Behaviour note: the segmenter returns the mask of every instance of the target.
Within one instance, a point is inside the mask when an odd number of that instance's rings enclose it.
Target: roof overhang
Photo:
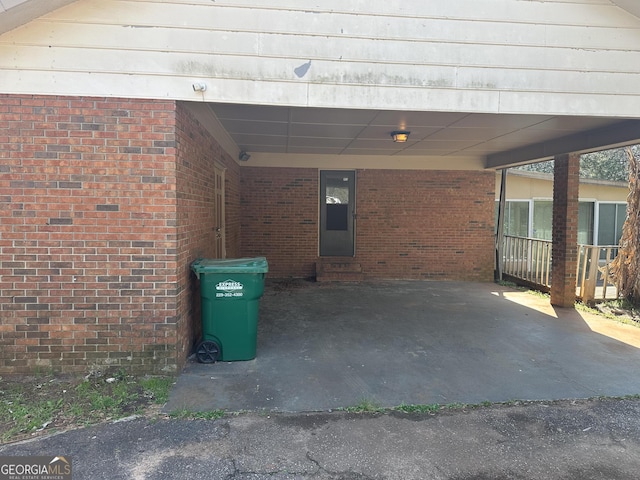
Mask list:
[[[62,7],[75,2],[76,0],[0,0],[0,34],[6,32],[48,13]],[[640,18],[640,3],[636,0],[610,0],[614,4],[635,16]]]
[[[4,33],[27,23],[39,17],[57,9],[72,3],[77,0],[0,0],[0,34]]]
[[[637,0],[611,0],[614,4],[625,10],[639,18],[640,18],[640,2]]]
[[[611,125],[559,137],[488,155],[485,164],[487,168],[497,169],[552,159],[556,156],[569,153],[586,153],[640,143],[640,120],[625,120]]]
[[[423,103],[441,111],[366,110],[370,104],[354,104],[352,108],[329,108],[292,106],[301,104],[289,100],[279,106],[226,104],[236,98],[218,97],[215,102],[203,103],[198,114],[222,142],[226,150],[236,157],[238,151],[250,151],[254,162],[260,156],[274,158],[287,157],[289,163],[303,156],[325,156],[333,159],[387,157],[387,164],[392,157],[406,167],[427,163],[455,167],[465,163],[473,168],[497,169],[545,160],[564,153],[593,151],[620,146],[640,143],[640,123],[635,110],[628,109],[613,113],[620,116],[599,117],[590,115],[606,115],[608,112],[576,112],[575,116],[544,113],[568,111],[560,109],[539,109],[537,114],[515,113],[529,110],[479,108],[469,112],[475,105],[464,104],[453,107]],[[0,0],[0,33],[8,31],[70,4],[77,0]],[[640,2],[636,0],[612,0],[613,4],[640,19]],[[389,136],[392,130],[411,130],[409,141],[403,144],[394,144]],[[501,93],[496,90],[490,98],[500,98],[500,107],[504,104]],[[403,108],[401,103],[392,103],[378,108]],[[454,98],[456,90],[439,89]],[[193,95],[191,84],[184,90]],[[112,95],[119,96],[123,93],[109,90]],[[96,92],[76,92],[90,96]],[[309,91],[301,88],[308,100]],[[195,110],[196,102],[188,101]]]

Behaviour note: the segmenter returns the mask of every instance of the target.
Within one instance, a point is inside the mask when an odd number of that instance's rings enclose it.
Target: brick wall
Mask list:
[[[359,170],[356,174],[356,261],[361,264],[365,276],[376,278],[450,279],[484,281],[492,281],[494,264],[494,174],[490,172]],[[269,261],[271,277],[306,277],[314,274],[318,248],[319,173],[316,169],[259,168],[242,168],[242,253],[247,256],[266,255]]]
[[[219,145],[193,117],[181,102],[177,109],[177,128],[176,126],[178,212],[177,223],[177,261],[178,265],[177,306],[179,321],[177,325],[177,352],[178,366],[182,364],[201,335],[200,302],[199,284],[189,266],[197,258],[215,258],[216,254],[214,246],[216,233],[215,168],[216,164],[225,170],[226,216],[229,220],[226,224],[226,248],[228,257],[239,257],[239,245],[240,227],[238,218],[239,206],[239,167],[222,149]]]
[[[315,263],[317,258],[319,178],[317,169],[269,168],[243,167],[241,171],[241,250],[243,257],[266,256],[269,263],[269,276],[274,278],[291,276],[301,278],[310,277],[315,274]]]
[[[66,371],[84,371],[109,365],[122,365],[133,371],[164,371],[176,369],[176,247],[175,102],[156,101],[2,95],[0,101],[0,269],[2,294],[0,298],[0,373],[29,373],[38,368]]]
[[[69,372],[118,367],[145,373],[174,371],[181,366],[199,336],[198,285],[189,267],[194,258],[212,256],[215,220],[213,164],[225,167],[227,257],[267,256],[271,277],[313,277],[318,248],[319,176],[318,169],[239,167],[189,113],[184,104],[164,101],[0,95],[0,373],[31,373],[38,368]],[[491,280],[493,265],[493,173],[363,170],[357,172],[357,259],[367,277]]]
[[[488,281],[493,280],[494,256],[494,192],[495,174],[490,172],[462,171],[416,171],[365,170],[357,172],[356,185],[357,205],[356,257],[366,276],[381,278],[445,279]]]

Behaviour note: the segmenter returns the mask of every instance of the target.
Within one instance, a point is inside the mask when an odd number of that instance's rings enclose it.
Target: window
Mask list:
[[[553,202],[544,200],[534,200],[533,214],[533,238],[552,241]]]
[[[529,201],[506,201],[505,207],[504,224],[504,234],[513,236],[528,237],[529,235]],[[497,225],[499,206],[499,202],[496,202],[495,214],[496,218],[496,225]]]
[[[626,218],[626,203],[600,203],[598,207],[599,213],[598,236],[597,234],[598,245],[618,245],[622,234],[622,227]]]
[[[626,217],[626,203],[598,203],[599,223],[597,234],[595,227],[595,216],[596,204],[591,201],[579,202],[578,211],[578,244],[594,245],[594,237],[597,236],[597,245],[618,245],[622,232],[622,226]],[[527,237],[552,241],[553,200],[537,200],[533,201],[521,200],[519,201],[507,201],[505,207],[505,216],[504,235]],[[532,230],[530,233],[530,207],[531,203],[533,207],[533,215]],[[497,225],[499,202],[496,202],[495,212]]]
[[[579,202],[578,225],[578,244],[589,245],[593,245],[594,219],[594,202]]]

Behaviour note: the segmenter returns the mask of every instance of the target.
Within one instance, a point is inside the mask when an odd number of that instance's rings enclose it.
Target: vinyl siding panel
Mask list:
[[[450,111],[637,116],[640,109],[640,20],[605,0],[539,1],[519,0],[453,0],[448,2],[334,1],[313,2],[298,0],[222,0],[215,2],[200,0],[82,0],[0,36],[0,90],[4,93],[32,93],[163,98],[290,105],[359,108],[422,109]],[[209,87],[205,93],[193,92],[190,85],[197,80],[205,81]]]

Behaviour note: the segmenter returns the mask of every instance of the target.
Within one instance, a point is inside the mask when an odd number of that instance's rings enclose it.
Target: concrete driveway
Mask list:
[[[493,284],[423,281],[392,281],[346,284],[321,284],[300,281],[287,283],[268,282],[260,309],[257,358],[253,361],[207,364],[189,363],[181,374],[165,408],[167,412],[184,409],[199,411],[217,409],[298,412],[323,411],[369,402],[386,407],[408,404],[442,404],[564,399],[640,394],[640,329],[570,309],[553,309],[545,298]]]

